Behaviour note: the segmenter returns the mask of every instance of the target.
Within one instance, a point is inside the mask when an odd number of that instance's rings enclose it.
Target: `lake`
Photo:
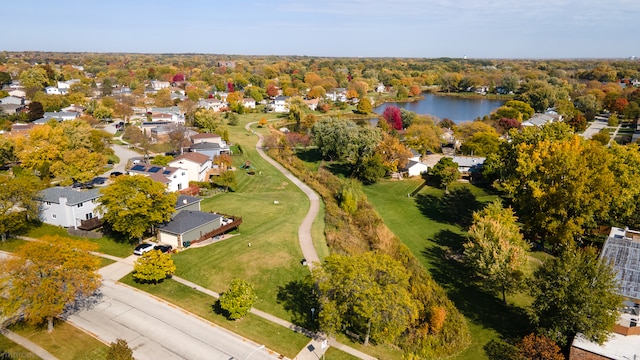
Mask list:
[[[448,118],[457,123],[465,121],[470,121],[489,114],[504,104],[506,100],[501,100],[478,98],[462,98],[450,96],[441,96],[430,93],[423,93],[424,99],[412,102],[399,102],[401,103],[391,102],[385,103],[375,108],[374,112],[381,115],[388,106],[396,106],[419,114],[436,116],[438,119]]]

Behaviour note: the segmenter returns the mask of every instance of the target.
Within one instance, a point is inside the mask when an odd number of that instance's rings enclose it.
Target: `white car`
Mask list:
[[[151,251],[154,250],[154,244],[147,243],[143,243],[136,246],[133,253],[135,254],[133,255],[143,255],[143,254]]]

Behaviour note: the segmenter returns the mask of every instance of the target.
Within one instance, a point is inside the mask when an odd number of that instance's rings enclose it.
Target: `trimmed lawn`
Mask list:
[[[228,320],[223,316],[214,312],[212,307],[215,302],[215,299],[189,287],[169,279],[157,285],[136,283],[130,274],[119,280],[124,283],[154,295],[174,304],[179,304],[181,308],[251,340],[257,343],[264,344],[270,349],[284,355],[289,358],[294,358],[303,347],[309,342],[309,338],[301,334],[297,333],[252,314],[248,315],[242,319],[235,321]]]
[[[327,360],[358,360],[359,358],[352,355],[343,351],[333,347],[329,347],[325,353],[324,355],[324,359]]]
[[[98,244],[98,252],[99,252],[119,257],[126,257],[132,254],[134,246],[130,243],[122,241],[118,241],[110,237],[103,237],[95,239],[79,237],[70,235],[67,230],[61,227],[43,223],[39,225],[32,227],[24,234],[27,237],[36,238],[40,238],[47,235],[51,236],[55,235],[75,239],[81,239]]]
[[[471,347],[451,359],[487,359],[482,346],[492,339],[524,336],[522,332],[528,329],[529,321],[523,307],[529,304],[531,300],[526,294],[516,294],[507,297],[507,304],[503,304],[499,296],[485,292],[477,285],[462,263],[450,258],[447,254],[462,252],[462,245],[466,240],[466,232],[472,212],[499,196],[467,183],[456,183],[451,188],[451,193],[456,194],[455,199],[448,203],[442,201],[444,191],[426,185],[413,199],[406,196],[422,183],[422,179],[406,179],[401,181],[384,180],[364,188],[366,195],[386,224],[411,250],[439,284],[445,288],[449,297],[468,320],[469,327],[472,337]],[[532,271],[540,263],[538,259],[540,255],[536,254],[531,259],[528,271]]]
[[[46,330],[46,326],[31,326],[24,324],[17,324],[10,327],[11,330],[37,344],[55,356],[62,360],[98,359],[105,358],[108,351],[108,346],[70,324],[63,321],[55,321],[53,332],[49,334]]]
[[[8,355],[7,360],[16,359],[36,359],[37,356],[21,346],[15,343],[0,333],[0,359],[6,359],[2,356]]]
[[[243,220],[237,235],[223,241],[199,248],[192,248],[174,255],[174,261],[177,267],[177,275],[217,292],[226,291],[231,280],[238,277],[254,285],[258,298],[254,307],[292,322],[292,316],[277,300],[278,289],[293,281],[299,281],[309,274],[308,268],[301,265],[302,254],[298,240],[298,229],[308,210],[309,202],[305,195],[275,168],[259,156],[255,150],[257,136],[244,130],[244,124],[250,121],[257,121],[262,117],[269,119],[278,119],[274,114],[248,114],[240,117],[240,125],[229,127],[231,141],[242,148],[243,154],[234,154],[233,159],[236,167],[250,161],[256,175],[250,175],[244,170],[237,170],[236,177],[238,185],[235,192],[221,193],[201,201],[202,210],[242,216]],[[314,241],[320,256],[326,256],[328,251],[324,237],[324,224],[321,215],[313,226]],[[270,129],[253,127],[254,131],[267,135]]]

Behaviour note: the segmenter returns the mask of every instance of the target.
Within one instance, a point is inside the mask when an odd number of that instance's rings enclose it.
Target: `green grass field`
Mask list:
[[[84,360],[105,359],[109,347],[88,334],[63,321],[56,321],[53,332],[48,333],[45,326],[31,326],[23,324],[18,324],[10,327],[11,330],[37,344],[61,360]]]
[[[36,355],[25,349],[19,345],[15,343],[0,333],[0,359],[5,359],[10,360],[17,359],[37,359]]]
[[[309,201],[302,192],[278,171],[259,156],[255,150],[257,136],[244,130],[244,124],[249,121],[256,121],[263,117],[277,119],[273,114],[251,114],[242,116],[239,126],[229,127],[231,141],[243,148],[243,153],[233,155],[235,166],[241,165],[250,160],[256,175],[249,175],[243,170],[239,169],[236,174],[238,186],[235,192],[223,193],[204,199],[201,204],[202,211],[213,211],[240,216],[244,219],[237,235],[223,241],[199,248],[188,249],[175,255],[174,260],[178,269],[175,274],[217,292],[225,291],[232,279],[237,278],[247,280],[255,286],[258,297],[255,307],[285,319],[292,320],[292,316],[277,300],[278,289],[293,281],[299,281],[309,274],[308,268],[301,265],[302,253],[299,245],[297,231],[308,210]],[[328,253],[324,239],[322,213],[312,228],[315,243],[320,255],[325,257]],[[254,127],[255,131],[267,134],[269,129]]]
[[[389,228],[406,244],[439,284],[444,287],[450,298],[467,318],[472,337],[472,345],[463,352],[451,359],[487,359],[482,346],[492,339],[522,336],[529,327],[529,321],[523,307],[529,304],[531,300],[526,294],[515,294],[507,297],[506,306],[498,296],[483,291],[470,274],[459,261],[448,255],[461,253],[472,212],[481,208],[487,203],[496,199],[498,195],[473,185],[461,183],[454,184],[451,189],[453,200],[443,201],[443,191],[426,185],[413,199],[407,196],[422,183],[422,179],[406,179],[401,181],[383,180],[364,189],[368,198]],[[527,272],[532,272],[547,256],[535,254],[532,258]]]

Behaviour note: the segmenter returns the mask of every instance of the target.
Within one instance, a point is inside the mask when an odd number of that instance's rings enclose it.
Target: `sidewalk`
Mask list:
[[[38,345],[34,343],[28,339],[21,336],[11,331],[7,330],[3,330],[2,334],[12,341],[19,345],[28,350],[39,357],[44,360],[58,360],[58,358],[54,356]],[[24,356],[15,356],[15,358],[28,358],[28,354],[25,353]],[[9,357],[14,358],[10,352]]]

